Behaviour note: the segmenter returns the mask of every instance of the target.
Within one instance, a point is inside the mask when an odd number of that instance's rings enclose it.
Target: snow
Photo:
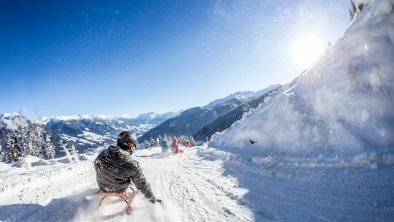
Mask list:
[[[13,164],[0,163],[0,221],[172,221],[323,221],[392,221],[394,217],[394,114],[393,110],[394,86],[393,66],[394,56],[394,0],[373,1],[357,16],[342,37],[307,71],[283,88],[282,92],[246,114],[228,129],[213,136],[209,144],[188,148],[182,154],[162,153],[159,147],[136,151],[133,158],[139,161],[146,178],[150,183],[156,197],[164,200],[164,205],[151,204],[141,194],[137,194],[131,215],[116,214],[102,217],[97,209],[99,199],[93,162],[101,147],[84,154],[54,159],[49,161],[27,157]],[[94,139],[99,135],[89,134]],[[258,141],[253,145],[250,140]]]
[[[18,127],[23,126],[27,126],[28,124],[28,120],[26,119],[18,113],[13,112],[15,113],[8,113],[0,114],[0,128],[4,128],[3,127],[7,129],[14,130],[18,129]]]
[[[270,220],[287,221],[389,221],[393,216],[393,205],[394,186],[392,178],[393,168],[382,168],[371,170],[368,163],[376,161],[377,155],[365,153],[354,158],[357,168],[336,164],[334,160],[326,159],[311,160],[295,158],[284,161],[278,157],[264,156],[252,158],[204,146],[186,148],[183,154],[162,153],[160,147],[137,151],[132,157],[139,161],[146,178],[150,182],[155,196],[164,200],[164,205],[153,205],[144,198],[140,192],[136,195],[132,215],[116,214],[103,217],[97,209],[99,198],[96,194],[98,188],[96,183],[93,162],[99,150],[84,156],[84,161],[63,162],[63,158],[51,160],[49,165],[31,164],[31,169],[23,169],[8,165],[0,164],[0,221],[131,221],[266,221]]]
[[[87,131],[83,131],[83,134],[78,134],[78,137],[83,138],[85,138],[87,141],[92,142],[90,141],[97,142],[103,142],[108,139],[112,139],[110,137],[104,136],[91,132]],[[80,140],[82,140],[81,138]]]
[[[214,160],[203,160],[212,154],[202,152],[200,147],[186,148],[185,153],[178,155],[170,153],[163,155],[160,148],[136,151],[134,158],[140,162],[146,177],[151,184],[153,191],[157,197],[164,200],[164,206],[153,205],[149,202],[139,193],[136,198],[132,215],[117,215],[107,218],[110,221],[221,221],[252,221],[252,213],[246,206],[236,203],[247,193],[246,189],[239,188],[237,179],[229,175],[223,177],[223,161],[218,158]],[[0,182],[0,221],[97,221],[99,217],[96,207],[100,198],[95,194],[98,189],[95,178],[93,163],[96,153],[92,158],[88,158],[84,161],[72,162],[64,162],[64,158],[53,159],[51,165],[36,165],[27,170],[21,171],[14,167],[1,167]]]
[[[323,154],[323,158],[332,158],[338,154],[349,159],[365,152],[370,153],[376,153],[382,163],[383,155],[394,154],[394,114],[393,110],[394,86],[394,24],[393,13],[394,1],[371,1],[352,23],[340,39],[303,74],[287,85],[283,87],[282,92],[266,103],[262,104],[228,129],[212,137],[209,145],[220,149],[233,152],[244,152],[246,148],[253,150],[253,154],[294,156],[303,157],[316,157]],[[250,139],[258,142],[254,144],[249,143]]]

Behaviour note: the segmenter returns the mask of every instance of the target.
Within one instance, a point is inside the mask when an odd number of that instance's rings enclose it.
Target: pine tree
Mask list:
[[[352,0],[350,0],[351,5],[351,9],[349,9],[349,12],[350,20],[354,20],[353,19],[357,11],[357,8],[355,2]]]
[[[66,156],[70,156],[70,152],[68,150],[66,146],[66,144],[61,138],[59,142],[61,149],[62,147],[62,150],[65,155]]]
[[[9,163],[7,162],[11,162],[10,158],[10,154],[11,140],[12,142],[11,137],[11,133],[8,131],[6,131],[5,140],[5,145],[3,149],[4,150],[3,153],[3,161]]]
[[[44,132],[44,139],[43,148],[44,158],[49,159],[53,159],[55,156],[55,149],[53,145],[51,140],[51,136],[48,132]]]
[[[351,5],[351,9],[349,9],[349,14],[351,22],[352,21],[355,15],[363,10],[365,6],[364,3],[361,2],[356,5],[356,3],[352,0],[350,0]]]
[[[4,153],[1,143],[0,145],[0,162],[3,162],[4,160]]]
[[[195,146],[195,140],[193,136],[189,136],[190,145],[193,146]]]
[[[28,128],[27,126],[23,125],[23,123],[21,123],[17,135],[18,133],[18,141],[21,153],[21,157],[23,157],[27,155],[31,154],[29,145]]]
[[[78,150],[76,150],[75,146],[73,143],[70,150],[70,154],[73,155],[74,155],[78,154]]]
[[[151,137],[150,143],[150,147],[154,147],[156,143],[156,141]]]
[[[150,148],[150,144],[146,139],[144,142],[144,149]]]
[[[16,130],[12,130],[10,134],[9,141],[7,141],[9,146],[9,152],[8,156],[9,156],[8,160],[11,161],[15,161],[19,160],[19,159],[22,155],[21,146],[20,148],[20,143],[18,140],[18,134]]]
[[[32,124],[29,136],[30,137],[29,146],[31,146],[30,149],[31,155],[36,156],[42,158],[44,157],[42,148],[44,143],[43,128],[41,124]]]
[[[166,134],[164,134],[163,140],[166,141],[168,141],[169,140]]]

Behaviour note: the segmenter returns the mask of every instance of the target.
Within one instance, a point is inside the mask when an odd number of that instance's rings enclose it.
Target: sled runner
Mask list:
[[[116,208],[115,204],[120,201],[121,202],[122,202],[127,205],[120,211],[123,212],[127,214],[127,215],[131,214],[133,204],[135,196],[137,192],[133,187],[128,187],[122,192],[108,192],[101,190],[97,191],[97,195],[102,196],[99,203],[98,208],[100,212],[105,205],[109,205],[110,208]],[[104,204],[104,199],[111,199],[106,197],[115,197],[115,200],[109,202]],[[127,191],[132,191],[130,192]]]

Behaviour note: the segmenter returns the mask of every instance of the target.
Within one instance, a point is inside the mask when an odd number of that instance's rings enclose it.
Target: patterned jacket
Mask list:
[[[124,190],[128,187],[131,182],[133,182],[137,189],[141,191],[148,199],[154,196],[153,195],[150,185],[146,180],[139,165],[139,163],[131,158],[131,154],[117,146],[109,146],[108,149],[103,150],[97,157],[94,163],[96,172],[96,177],[99,188],[104,191],[109,192],[120,192]]]

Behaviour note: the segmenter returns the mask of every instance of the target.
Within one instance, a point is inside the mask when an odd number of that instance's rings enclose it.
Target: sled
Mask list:
[[[103,210],[103,206],[108,206],[110,209],[110,211],[115,208],[123,206],[125,204],[126,206],[119,212],[126,213],[127,215],[131,214],[132,210],[132,206],[137,192],[133,187],[128,187],[122,192],[108,192],[101,190],[99,190],[96,194],[102,197],[100,200],[98,207],[98,211]],[[108,200],[108,199],[112,199],[112,201],[108,202],[105,204],[103,204],[105,199]],[[120,206],[119,202],[121,202]]]
[[[185,151],[178,145],[172,145],[171,147],[171,151],[174,153],[182,153]]]

